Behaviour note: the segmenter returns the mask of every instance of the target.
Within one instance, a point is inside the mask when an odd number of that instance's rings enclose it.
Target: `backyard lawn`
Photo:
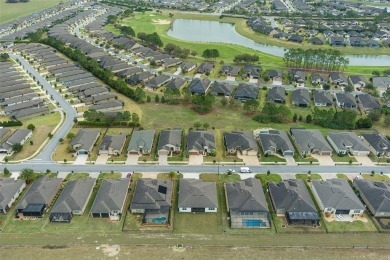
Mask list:
[[[366,218],[369,222],[365,223],[361,221],[348,222],[344,221],[335,221],[329,222],[325,221],[326,228],[329,233],[338,232],[342,233],[343,232],[373,232],[377,232],[377,229],[371,219],[368,215],[369,214],[365,214]]]

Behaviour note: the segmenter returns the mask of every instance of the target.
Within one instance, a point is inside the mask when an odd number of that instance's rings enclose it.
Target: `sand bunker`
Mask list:
[[[160,19],[152,19],[152,21],[154,24],[163,25],[169,25],[171,22],[172,21]]]

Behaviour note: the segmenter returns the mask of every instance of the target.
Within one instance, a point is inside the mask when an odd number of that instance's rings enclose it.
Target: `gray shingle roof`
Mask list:
[[[354,151],[370,151],[366,144],[358,137],[356,133],[352,132],[332,132],[328,133],[328,138],[330,138],[339,150],[347,150],[347,147],[351,146]]]
[[[95,184],[96,179],[87,177],[89,178],[81,179],[69,180],[64,188],[52,209],[50,213],[70,213],[75,210],[82,211],[85,207],[88,202],[89,196]]]
[[[154,140],[155,130],[142,130],[140,131],[134,131],[127,149],[129,151],[140,151],[140,149],[144,150],[145,151],[151,151]]]
[[[42,204],[47,205],[53,197],[58,190],[61,183],[63,179],[59,178],[49,178],[48,176],[44,176],[37,179],[31,186],[19,202],[16,207],[17,210],[26,208],[30,204]]]
[[[267,101],[274,101],[279,100],[283,102],[285,101],[285,91],[284,87],[274,87],[270,89],[267,94]]]
[[[199,179],[180,179],[178,208],[218,208],[218,203],[216,186],[216,182],[204,182]]]
[[[171,81],[170,80],[166,86],[167,90],[169,87],[169,89],[178,90],[186,83],[186,80],[182,78],[176,77],[177,78],[173,78]]]
[[[285,180],[277,183],[273,182],[268,183],[269,191],[272,200],[277,210],[278,209],[285,209],[286,212],[313,212],[317,213],[317,210],[312,199],[311,198],[309,193],[304,184],[303,180],[298,179],[296,180]]]
[[[97,139],[100,134],[100,131],[98,130],[92,130],[80,129],[76,136],[74,137],[70,143],[71,146],[79,145],[81,146],[76,149],[78,150],[82,149],[84,150],[91,151]]]
[[[308,90],[306,89],[301,88],[294,90],[291,95],[292,102],[297,104],[300,105],[304,105],[309,106],[310,102],[310,95]]]
[[[332,105],[333,101],[333,99],[330,93],[322,90],[315,90],[313,95],[314,101],[314,103],[327,104],[328,104]]]
[[[189,87],[189,89],[191,93],[195,94],[199,94],[201,95],[206,94],[207,91],[211,83],[211,82],[209,79],[205,78],[201,79],[199,78],[195,78],[190,82]]]
[[[362,95],[358,95],[357,97],[360,102],[360,103],[364,109],[380,109],[381,106],[380,105],[376,98],[368,94],[360,94]]]
[[[378,212],[386,212],[390,213],[390,183],[385,181],[381,182],[376,182],[369,180],[359,179],[355,179],[354,184],[358,189],[364,196],[368,205],[369,203],[374,211],[375,212],[371,212],[374,214]]]
[[[357,104],[354,97],[351,93],[343,92],[338,92],[340,93],[336,93],[336,98],[337,102],[341,104],[341,106],[350,107],[356,107],[357,105]]]
[[[171,77],[167,75],[162,74],[155,77],[148,81],[145,85],[151,88],[157,88],[161,86],[163,84],[169,81]]]
[[[182,137],[182,130],[180,129],[175,129],[171,130],[162,130],[160,133],[159,139],[158,142],[157,150],[161,150],[163,149],[170,150],[169,147],[181,147]]]
[[[124,145],[126,141],[126,134],[122,133],[121,133],[117,135],[105,135],[103,138],[101,143],[99,147],[99,150],[109,150],[109,149],[121,151],[121,150]]]
[[[332,151],[332,149],[324,137],[319,130],[315,129],[302,129],[295,128],[291,129],[292,136],[293,136],[295,140],[299,150],[302,152],[310,152],[314,149],[317,149],[321,151]]]
[[[25,184],[24,180],[19,179],[15,180],[11,178],[7,178],[3,179],[0,179],[0,210],[6,208],[8,204],[15,195],[20,188]]]
[[[263,151],[267,151],[270,150],[270,147],[274,147],[277,151],[281,150],[282,152],[287,151],[295,151],[295,150],[288,136],[287,135],[286,131],[282,130],[270,130],[269,133],[260,133],[259,136],[259,140],[261,145],[263,149]]]
[[[244,180],[236,182],[226,183],[226,189],[228,206],[230,211],[249,212],[269,212],[268,207],[262,187],[259,179],[249,178]]]
[[[120,179],[104,179],[97,194],[91,209],[90,213],[109,213],[114,210],[121,210],[127,195],[128,190],[130,183],[130,178],[124,178]]]
[[[91,110],[93,109],[97,111],[105,109],[118,108],[123,108],[123,102],[119,101],[111,101],[107,102],[101,103],[94,105],[93,105],[89,107],[89,110]]]
[[[345,210],[349,210],[356,209],[365,210],[364,206],[356,195],[346,179],[331,179],[327,180],[313,180],[312,184],[316,191],[320,200],[325,208],[331,208]]]
[[[375,133],[372,133],[368,134],[362,134],[362,135],[367,142],[378,152],[383,152],[387,151],[390,152],[390,142],[387,138],[380,134]]]
[[[139,179],[136,186],[130,208],[133,209],[139,209],[160,210],[163,208],[168,208],[168,210],[171,205],[172,193],[172,180],[148,179]]]
[[[227,83],[223,83],[215,81],[212,86],[211,89],[211,94],[216,95],[221,95],[221,94],[226,96],[230,96],[233,90],[233,85]]]
[[[245,131],[247,132],[232,132],[226,133],[224,134],[225,144],[227,149],[232,149],[251,150],[258,151],[258,146],[256,141],[253,136],[253,133],[249,131]]]
[[[234,93],[234,98],[239,99],[257,99],[259,92],[259,91],[258,87],[256,87],[242,83],[237,87],[237,88]]]
[[[211,149],[215,149],[216,146],[215,141],[214,132],[212,131],[189,131],[187,137],[187,151],[192,150],[203,151],[206,147],[209,151]]]

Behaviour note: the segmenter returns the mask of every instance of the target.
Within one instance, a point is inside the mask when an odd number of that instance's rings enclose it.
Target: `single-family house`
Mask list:
[[[192,95],[205,95],[207,92],[211,84],[211,81],[207,78],[195,78],[190,82],[189,87],[189,89]]]
[[[360,216],[364,214],[365,208],[349,184],[347,179],[330,179],[328,180],[312,180],[312,186],[311,186],[313,194],[320,208],[324,213],[326,217],[332,215],[344,215],[352,217],[356,216]],[[351,218],[339,218],[338,221],[351,221]]]
[[[223,82],[218,82],[216,81],[212,84],[210,93],[213,95],[218,96],[223,96],[228,97],[232,95],[233,89],[234,88],[232,84],[227,83]]]
[[[172,130],[161,130],[157,146],[158,155],[164,155],[173,156],[174,154],[178,154],[181,152],[182,136],[182,129],[174,129]]]
[[[292,91],[291,96],[292,104],[299,107],[309,107],[310,105],[310,94],[308,89],[304,88],[299,88]]]
[[[377,217],[390,217],[390,183],[385,181],[380,182],[376,182],[371,180],[361,179],[354,179],[353,184],[355,188],[359,191],[359,194],[363,201],[370,211],[373,216]]]
[[[206,74],[211,73],[211,72],[215,66],[214,64],[210,63],[202,63],[198,68],[196,72],[199,74]]]
[[[361,75],[350,75],[349,78],[350,83],[354,88],[355,89],[360,89],[364,88],[367,84],[367,81],[365,77]]]
[[[356,108],[357,106],[357,104],[355,98],[351,93],[347,92],[339,92],[335,94],[336,102],[339,107],[346,108]]]
[[[346,154],[348,153],[355,156],[362,155],[368,155],[370,152],[369,146],[365,144],[362,139],[359,138],[355,132],[331,132],[329,133],[328,134],[327,139],[337,154]]]
[[[332,149],[329,144],[319,130],[315,129],[291,128],[290,131],[293,139],[301,155],[319,154],[320,155],[332,155]]]
[[[207,155],[211,153],[212,151],[216,149],[216,145],[215,141],[214,132],[212,131],[200,131],[196,130],[198,131],[189,131],[187,137],[187,150],[190,156],[191,155]]]
[[[168,82],[170,81],[171,77],[167,75],[163,74],[153,77],[153,78],[146,82],[145,86],[148,88],[152,89],[156,89],[162,86]]]
[[[373,110],[377,110],[381,108],[381,106],[376,98],[369,94],[359,94],[361,95],[357,95],[358,105],[361,111],[368,112],[372,111]]]
[[[90,211],[90,215],[95,218],[108,218],[115,221],[120,219],[124,208],[129,187],[130,187],[130,178],[122,178],[120,179],[105,179],[103,180]]]
[[[97,140],[100,135],[100,131],[98,130],[94,130],[80,129],[76,136],[74,137],[70,143],[70,145],[76,152],[76,154],[89,154],[92,150]]]
[[[24,180],[18,179],[16,180],[12,178],[3,178],[5,179],[0,179],[0,213],[7,213],[22,192],[26,186],[26,184]]]
[[[348,83],[346,77],[343,73],[337,72],[330,72],[329,75],[329,82],[333,84],[338,86],[342,86],[344,87],[348,85]]]
[[[270,89],[267,94],[266,100],[270,102],[281,103],[285,103],[285,89],[286,88],[277,86]]]
[[[383,94],[389,87],[390,89],[390,77],[374,77],[372,78],[373,86],[376,88],[378,88],[379,92]]]
[[[238,66],[223,65],[220,71],[220,74],[226,76],[234,77],[238,76],[239,70],[240,72],[240,67]]]
[[[278,182],[268,182],[268,188],[269,192],[274,211],[279,216],[284,216],[286,219],[288,224],[293,225],[318,225],[320,220],[319,215],[312,199],[302,179],[291,179]]]
[[[276,70],[270,69],[265,72],[269,75],[269,76],[272,81],[272,84],[275,85],[282,85],[283,77],[283,71],[281,70]]]
[[[155,133],[155,130],[141,130],[137,131],[133,131],[127,150],[128,154],[132,154],[145,155],[151,154],[153,146]]]
[[[362,134],[364,141],[368,146],[373,153],[374,154],[379,157],[390,156],[390,140],[389,140],[384,136],[380,134],[376,133],[365,133],[367,134]]]
[[[292,78],[297,84],[299,86],[304,87],[305,82],[306,78],[305,73],[303,70],[291,69],[289,72]]]
[[[322,86],[326,83],[327,83],[327,79],[322,75],[318,73],[312,73],[310,77],[311,84],[313,85],[317,85]]]
[[[49,208],[51,204],[54,200],[61,186],[63,179],[59,178],[50,178],[46,175],[35,180],[34,182],[30,187],[16,206],[17,217],[22,218],[29,217],[38,218],[42,218],[44,213],[45,209]]]
[[[139,179],[137,182],[130,208],[131,213],[139,213],[143,214],[143,223],[150,224],[165,224],[169,223],[169,213],[172,203],[173,189],[172,180],[150,179],[146,178],[144,179]]]
[[[260,78],[260,74],[262,69],[260,66],[250,65],[245,65],[242,69],[242,77],[244,77],[254,79],[258,79]]]
[[[268,206],[260,180],[255,178],[247,178],[247,179],[235,182],[229,182],[225,183],[225,194],[227,202],[227,211],[229,211],[231,228],[270,228],[271,224]]]
[[[264,155],[271,155],[279,153],[283,155],[284,156],[288,155],[290,156],[294,155],[295,150],[285,130],[275,130],[271,129],[269,130],[260,132],[258,136],[260,145],[262,148]]]
[[[218,204],[217,190],[215,182],[205,182],[199,179],[180,179],[178,204],[179,212],[217,212]]]
[[[259,148],[258,150],[258,145],[254,137],[252,132],[248,131],[244,132],[229,132],[224,134],[224,140],[227,154],[231,154],[234,155],[238,153],[236,152],[239,152],[244,155],[252,155],[254,156],[258,154]]]
[[[315,90],[313,94],[314,104],[316,106],[326,107],[327,106],[332,106],[333,102],[333,100],[332,96],[329,92],[322,90]]]
[[[167,84],[165,87],[167,88],[165,89],[171,89],[175,91],[177,90],[177,91],[181,89],[181,88],[186,82],[186,80],[182,78],[178,77],[171,79]]]
[[[99,155],[104,154],[117,156],[122,154],[123,149],[126,141],[126,134],[124,133],[119,133],[121,134],[113,135],[108,135],[106,134],[103,138],[101,143],[99,147]]]
[[[196,68],[197,64],[193,62],[186,62],[182,63],[180,67],[181,67],[182,71],[185,73],[189,72]]]
[[[89,178],[69,180],[56,201],[51,211],[49,218],[50,222],[62,222],[69,223],[74,215],[83,215],[91,195],[97,179],[88,177]]]
[[[32,135],[32,131],[28,129],[17,129],[5,140],[3,142],[0,146],[0,153],[5,153],[8,155],[12,155],[14,151],[13,152],[13,147],[15,144],[19,144],[24,145],[27,141]]]
[[[241,82],[235,91],[233,97],[243,102],[253,99],[257,99],[259,92],[259,91],[258,87],[249,85]]]

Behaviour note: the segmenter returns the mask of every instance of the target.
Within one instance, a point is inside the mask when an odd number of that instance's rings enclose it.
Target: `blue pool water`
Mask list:
[[[244,227],[262,227],[266,226],[266,222],[265,224],[263,221],[256,219],[243,219],[242,222]]]
[[[156,218],[152,219],[152,223],[162,223],[166,222],[166,217],[159,217],[161,218]]]

